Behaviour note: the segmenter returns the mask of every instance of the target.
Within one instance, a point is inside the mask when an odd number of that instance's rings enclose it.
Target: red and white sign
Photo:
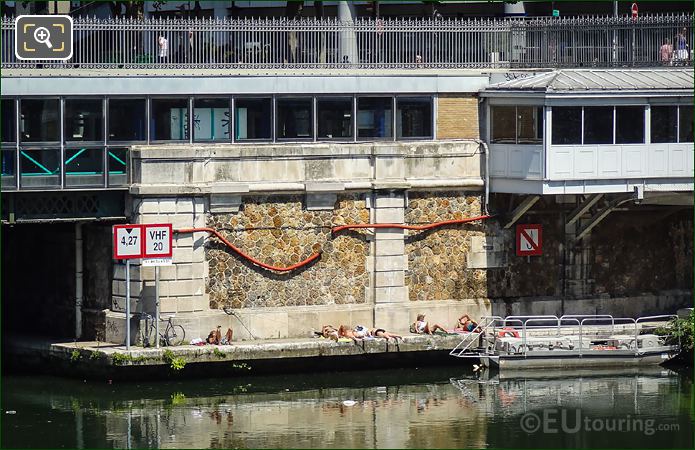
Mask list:
[[[516,226],[516,252],[517,256],[531,256],[542,255],[542,225],[538,224],[521,224]]]
[[[134,259],[141,258],[144,252],[143,233],[143,225],[113,225],[113,255],[114,259]]]
[[[638,18],[638,6],[636,2],[631,5],[631,9],[632,19],[635,20]]]
[[[172,257],[172,249],[173,233],[172,224],[152,224],[144,225],[128,224],[126,225],[117,225],[113,226],[113,257],[118,260],[127,259],[138,259],[145,258],[166,259]]]
[[[143,258],[168,258],[172,257],[172,249],[173,233],[172,224],[149,224],[143,226],[145,235],[144,238],[144,249]]]

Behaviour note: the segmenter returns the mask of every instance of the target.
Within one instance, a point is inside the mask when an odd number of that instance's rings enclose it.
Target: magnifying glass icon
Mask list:
[[[35,29],[33,34],[34,38],[38,43],[42,44],[46,44],[49,49],[53,47],[50,41],[50,33],[47,28],[43,27],[39,27]]]

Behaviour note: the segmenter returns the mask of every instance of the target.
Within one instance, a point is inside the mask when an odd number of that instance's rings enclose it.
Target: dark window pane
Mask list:
[[[147,139],[146,132],[146,99],[109,99],[109,119],[108,117],[109,140],[114,141],[144,141]]]
[[[239,98],[235,100],[235,140],[246,140],[271,139],[271,98]]]
[[[188,131],[188,99],[184,98],[177,99],[151,99],[151,125],[150,129],[151,135],[151,140],[188,140],[189,136]]]
[[[199,141],[230,141],[229,130],[230,119],[229,98],[218,98],[216,99],[194,99],[194,106],[193,124],[194,136],[194,140]]]
[[[581,145],[582,139],[582,134],[581,107],[552,107],[552,145]]]
[[[7,149],[3,148],[1,152],[1,160],[0,162],[2,171],[1,174],[1,181],[2,189],[14,189],[16,186],[16,162],[15,158],[16,154],[16,149]]]
[[[491,106],[491,143],[516,143],[516,121],[515,117],[516,111],[516,107],[512,106]]]
[[[416,137],[424,138],[428,137],[432,137],[432,103],[430,97],[424,98],[397,98],[397,137],[401,138]]]
[[[325,99],[318,98],[317,103],[318,138],[323,139],[349,138],[353,137],[352,120],[353,115],[352,98],[323,98]]]
[[[43,187],[53,187],[60,186],[60,148],[56,149],[20,149],[20,184],[22,188]]]
[[[358,137],[363,138],[367,137],[386,138],[393,136],[392,123],[393,118],[392,113],[392,97],[368,97],[366,98],[358,98],[358,108],[357,117]]]
[[[21,139],[25,142],[56,142],[60,140],[60,124],[59,99],[24,99],[20,101],[21,107]]]
[[[584,107],[584,144],[613,144],[613,107]]]
[[[103,103],[101,99],[65,99],[65,141],[101,141],[103,138]]]
[[[526,106],[517,106],[517,144],[537,144],[542,143],[543,133],[543,107]]]
[[[277,99],[277,139],[284,139],[293,138],[308,139],[312,138],[312,98],[303,98],[301,99]]]
[[[13,99],[1,99],[1,112],[0,110],[2,126],[0,131],[2,142],[14,142],[16,139],[16,125],[15,102]]]
[[[616,109],[616,144],[644,143],[644,106],[618,106]]]
[[[107,149],[108,184],[110,186],[122,186],[127,184],[128,151],[127,148],[115,148],[111,147]]]
[[[693,106],[687,106],[683,105],[679,107],[679,142],[693,142]]]
[[[651,106],[651,143],[673,143],[677,142],[677,134],[678,122],[677,118],[678,108],[677,106]]]
[[[103,185],[103,148],[67,148],[65,151],[65,182],[66,186],[99,186]]]

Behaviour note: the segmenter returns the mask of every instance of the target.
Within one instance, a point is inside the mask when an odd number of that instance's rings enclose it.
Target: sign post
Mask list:
[[[154,224],[145,226],[144,253],[143,266],[155,266],[155,332],[156,348],[159,348],[160,344],[159,338],[160,314],[159,285],[160,271],[159,267],[163,265],[171,265],[173,251],[172,247],[173,235],[173,231],[172,224]]]
[[[144,251],[144,245],[142,237],[143,225],[114,225],[113,230],[114,245],[113,249],[114,253],[114,259],[121,260],[126,259],[126,297],[125,304],[126,323],[125,340],[126,350],[130,351],[130,323],[131,319],[130,302],[130,260],[133,259],[141,258]]]

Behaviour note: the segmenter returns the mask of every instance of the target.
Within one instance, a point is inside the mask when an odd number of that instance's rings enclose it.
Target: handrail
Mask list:
[[[570,318],[608,318],[612,319],[611,324],[611,332],[613,332],[615,323],[613,315],[607,314],[600,314],[596,315],[586,314],[567,314],[569,315],[564,315],[559,318],[561,323],[565,318],[569,319]]]

